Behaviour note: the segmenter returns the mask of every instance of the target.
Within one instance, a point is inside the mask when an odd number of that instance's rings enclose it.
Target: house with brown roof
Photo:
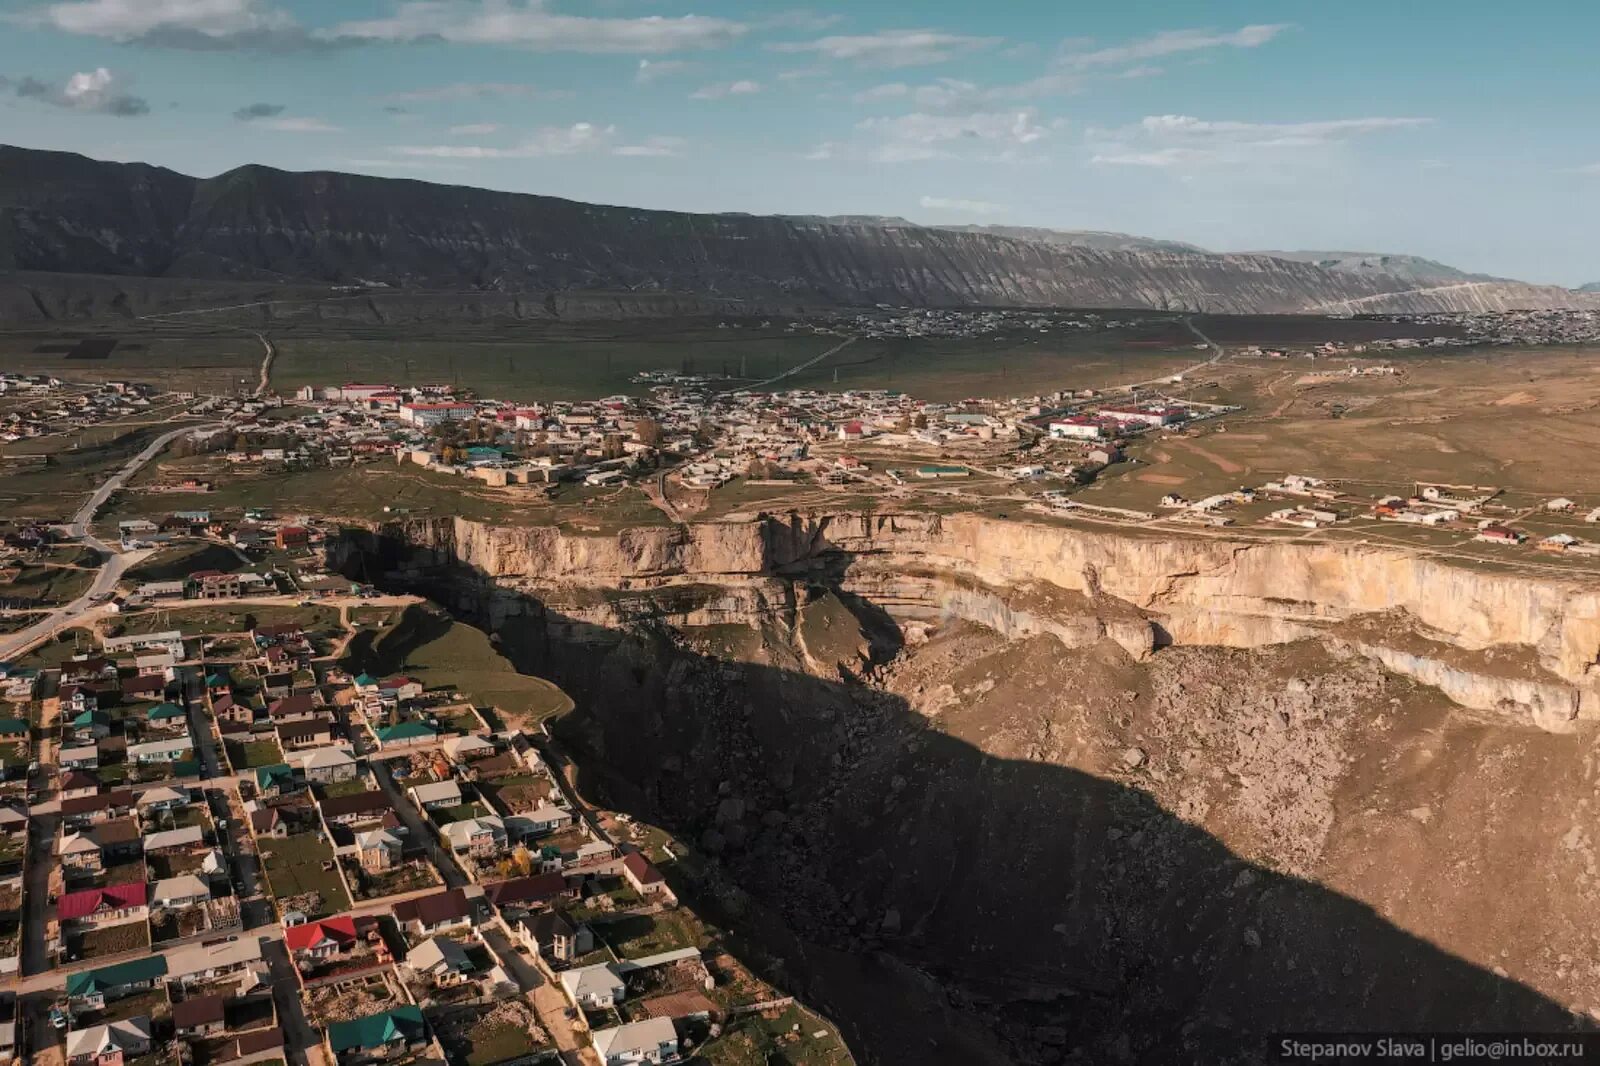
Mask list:
[[[220,995],[209,995],[186,999],[174,1004],[171,1011],[171,1020],[179,1037],[189,1038],[210,1036],[221,1032],[226,1028],[225,1011],[226,999]]]
[[[327,746],[333,742],[332,723],[326,719],[314,720],[281,722],[276,725],[276,731],[281,747],[286,751],[298,751]]]
[[[633,851],[624,856],[621,863],[623,876],[639,895],[644,898],[661,897],[676,900],[660,871],[641,852]]]
[[[415,936],[430,936],[447,931],[472,926],[474,917],[473,904],[462,889],[457,888],[395,903],[393,907],[394,918],[404,931]]]
[[[391,807],[390,801],[382,790],[369,790],[363,792],[324,798],[318,802],[323,816],[330,823],[350,825],[379,820]]]

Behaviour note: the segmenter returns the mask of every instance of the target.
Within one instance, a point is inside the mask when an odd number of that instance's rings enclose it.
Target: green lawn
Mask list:
[[[452,823],[473,818],[485,817],[490,813],[483,805],[476,803],[468,803],[457,806],[433,809],[427,813],[436,824],[442,827]]]
[[[616,920],[595,923],[594,929],[622,959],[631,959],[688,947],[704,948],[710,942],[705,929],[692,914],[678,909],[653,915],[631,915]]]
[[[236,771],[283,763],[284,759],[279,745],[274,740],[261,740],[242,743],[232,740],[225,742],[228,760]]]
[[[306,833],[281,839],[265,838],[258,842],[270,890],[282,908],[289,897],[313,891],[320,892],[323,902],[320,911],[310,917],[320,917],[349,910],[350,901],[336,869],[323,870],[322,863],[333,861],[333,848],[317,834]]]
[[[321,797],[328,798],[361,793],[371,790],[372,786],[364,776],[358,776],[348,780],[316,785]]]
[[[466,1062],[471,1066],[488,1066],[533,1053],[540,1046],[531,1039],[527,1031],[505,1023],[482,1021],[467,1034],[472,1048],[466,1056]]]
[[[452,688],[476,704],[497,707],[508,719],[527,725],[571,708],[571,700],[558,687],[545,680],[517,672],[482,631],[425,607],[410,607],[397,625],[369,640],[352,642],[346,664],[352,671],[366,670],[378,677],[402,672],[418,679],[429,690]]]

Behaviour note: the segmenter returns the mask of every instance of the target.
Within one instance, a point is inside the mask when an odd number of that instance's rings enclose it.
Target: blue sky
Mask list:
[[[0,142],[149,161],[205,176],[251,161],[292,169],[338,169],[642,206],[705,211],[890,214],[928,223],[988,223],[1119,230],[1188,241],[1213,249],[1326,248],[1410,252],[1483,272],[1570,285],[1600,278],[1600,129],[1592,117],[1600,76],[1592,55],[1600,7],[1538,0],[1511,7],[1498,0],[1118,2],[1045,0],[978,5],[941,0],[791,3],[709,0],[0,0]]]

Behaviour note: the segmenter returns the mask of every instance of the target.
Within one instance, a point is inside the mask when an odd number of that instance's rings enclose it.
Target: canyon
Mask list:
[[[762,966],[839,1021],[864,1062],[1271,1061],[1267,1033],[1292,1029],[1588,1029],[1600,1018],[1600,946],[1590,920],[1600,896],[1600,861],[1593,838],[1600,592],[1590,584],[1454,566],[1368,545],[1124,534],[964,513],[795,513],[610,532],[427,519],[348,529],[329,554],[343,571],[422,592],[488,631],[514,665],[562,684],[578,706],[551,725],[594,799],[674,830],[713,871],[702,904],[762,947]]]

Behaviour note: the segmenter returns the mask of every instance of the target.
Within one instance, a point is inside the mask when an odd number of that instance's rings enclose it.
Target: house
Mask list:
[[[97,873],[103,868],[102,850],[100,844],[88,832],[82,833],[70,833],[64,836],[58,848],[58,856],[64,869],[81,873]]]
[[[404,701],[418,698],[422,695],[424,690],[421,682],[409,677],[401,676],[382,680],[377,683],[377,691],[381,698],[388,700]]]
[[[63,802],[98,795],[100,784],[98,777],[91,773],[83,771],[69,771],[62,776],[59,796]]]
[[[281,838],[289,836],[289,827],[278,807],[260,807],[250,812],[251,829],[255,836]]]
[[[546,803],[542,803],[533,812],[517,815],[519,821],[524,824],[527,832],[533,835],[542,835],[550,833],[572,824],[575,818],[569,810]]]
[[[447,739],[442,746],[448,756],[457,763],[467,762],[494,755],[496,749],[492,743],[478,736],[471,734]]]
[[[296,694],[273,701],[268,707],[268,715],[273,723],[313,721],[326,716],[326,712],[317,706],[315,699],[311,694]]]
[[[528,916],[518,923],[517,931],[525,947],[537,954],[563,962],[569,962],[593,950],[595,943],[592,931],[587,924],[573,922],[558,911],[552,909]]]
[[[202,904],[213,898],[207,882],[192,874],[162,880],[155,882],[150,891],[150,903],[152,907],[175,909]]]
[[[434,809],[458,806],[462,804],[462,795],[458,784],[452,779],[413,787],[410,791],[414,801],[425,811]]]
[[[452,851],[458,855],[470,855],[476,857],[492,856],[506,849],[508,840],[503,820],[496,816],[490,815],[450,823],[444,827],[443,834]]]
[[[84,738],[101,739],[110,733],[110,717],[103,711],[87,707],[73,716],[70,722],[70,728],[74,737],[80,739]],[[83,696],[86,701],[94,696],[87,689],[78,689],[75,694]]]
[[[1520,544],[1526,539],[1525,535],[1511,528],[1492,523],[1486,523],[1479,530],[1475,538],[1479,541],[1502,544]]]
[[[434,741],[438,735],[436,730],[424,722],[414,720],[397,723],[396,725],[378,728],[374,732],[379,748],[413,746]]]
[[[148,855],[171,851],[186,851],[204,845],[204,829],[199,826],[184,826],[151,834],[143,838],[144,852]]]
[[[533,910],[547,905],[560,898],[577,896],[578,888],[568,882],[560,872],[550,872],[526,877],[516,878],[486,886],[485,895],[502,913]]]
[[[141,793],[135,802],[136,808],[142,813],[176,810],[189,805],[193,801],[187,788],[158,786]]]
[[[132,994],[152,988],[169,973],[168,957],[159,954],[141,957],[129,961],[67,975],[66,992],[73,1005],[100,1010],[108,1003]]]
[[[338,748],[323,748],[309,753],[298,759],[302,770],[308,780],[324,784],[349,780],[355,778],[357,771],[356,760],[347,752]]]
[[[384,828],[359,834],[356,839],[356,847],[360,863],[363,869],[369,872],[377,872],[392,869],[402,860],[403,843],[398,836]]]
[[[187,728],[187,711],[170,702],[164,702],[151,707],[146,713],[147,724],[154,730],[174,731]]]
[[[296,779],[292,768],[286,762],[257,767],[255,773],[255,784],[258,796],[265,798],[274,798],[299,790],[300,784]]]
[[[613,1007],[626,997],[626,985],[612,963],[603,963],[563,971],[560,976],[561,986],[568,999],[579,1009],[600,1009]]]
[[[168,952],[166,959],[168,979],[185,985],[212,980],[248,969],[259,968],[264,964],[260,937],[243,935],[239,939],[205,943]]]
[[[275,534],[275,544],[278,550],[285,550],[303,548],[308,546],[310,537],[309,530],[302,526],[292,525],[284,525],[278,527]]]
[[[447,931],[469,927],[473,924],[473,907],[463,889],[458,888],[395,903],[393,907],[394,918],[404,931],[417,936],[428,936]]]
[[[595,1031],[592,1036],[593,1048],[605,1066],[658,1066],[682,1062],[679,1042],[674,1024],[670,1017],[651,1017],[619,1026]]]
[[[325,747],[333,742],[332,724],[326,720],[312,720],[310,721],[282,722],[277,724],[276,731],[280,744],[285,751],[299,751],[319,747]]]
[[[172,1005],[171,1019],[178,1037],[191,1038],[210,1036],[221,1032],[226,1028],[225,1011],[226,999],[220,995],[209,995],[186,999]]]
[[[659,896],[671,897],[672,893],[660,871],[641,852],[630,852],[622,858],[622,867],[624,878],[641,897],[648,898]]]
[[[132,790],[118,790],[113,792],[88,794],[61,800],[59,809],[62,819],[69,827],[80,828],[96,824],[127,815],[133,808],[135,802]]]
[[[323,816],[329,823],[351,825],[381,819],[390,806],[388,798],[381,790],[368,790],[363,792],[322,798],[318,803]]]
[[[166,680],[158,674],[147,674],[125,679],[121,684],[121,692],[124,700],[159,700],[165,691]]]
[[[144,921],[147,915],[148,892],[146,884],[141,881],[64,893],[56,902],[58,921],[94,925],[113,925],[131,921]]]
[[[419,1051],[431,1043],[422,1010],[414,1005],[406,1005],[355,1020],[333,1023],[327,1026],[325,1042],[328,1049],[339,1066],[357,1066],[400,1056],[409,1051]]]
[[[469,974],[476,968],[462,947],[455,941],[446,937],[435,937],[425,941],[410,952],[405,961],[405,966],[421,977],[425,977],[438,986],[449,986],[464,982]]]
[[[68,1066],[119,1066],[150,1051],[152,1045],[151,1034],[151,1020],[146,1015],[129,1018],[70,1032],[66,1044],[66,1057]]]
[[[127,746],[127,755],[130,760],[139,764],[168,763],[191,759],[193,755],[193,747],[188,735],[175,738],[155,740]]]
[[[284,942],[292,957],[298,962],[306,960],[323,960],[349,951],[357,944],[357,938],[354,918],[349,915],[341,915],[299,925],[286,926],[284,930]]]

